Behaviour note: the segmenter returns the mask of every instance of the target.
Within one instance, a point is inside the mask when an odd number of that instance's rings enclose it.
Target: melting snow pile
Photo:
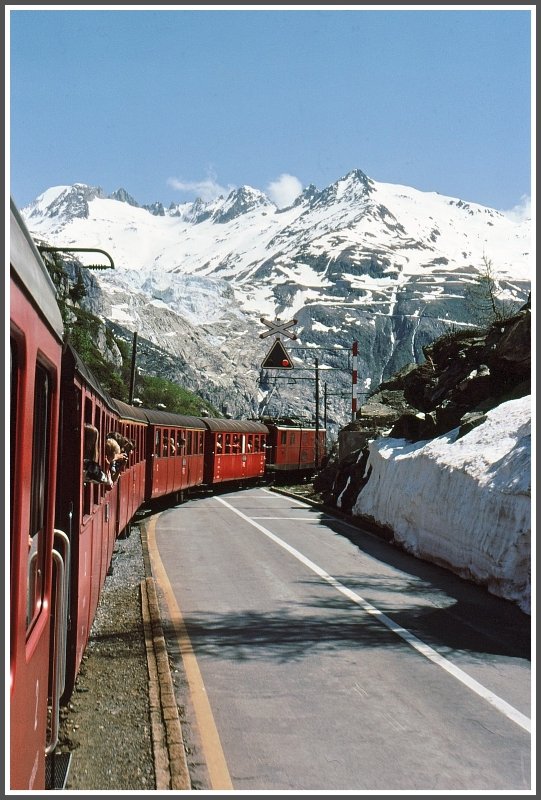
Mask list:
[[[486,586],[489,592],[516,602],[524,612],[530,613],[531,569],[531,395],[504,403],[487,413],[487,420],[460,438],[458,428],[434,440],[409,443],[404,440],[381,438],[371,443],[367,469],[371,469],[369,480],[359,494],[353,508],[353,514],[367,516],[393,529],[396,541],[415,556],[443,565],[463,577]]]

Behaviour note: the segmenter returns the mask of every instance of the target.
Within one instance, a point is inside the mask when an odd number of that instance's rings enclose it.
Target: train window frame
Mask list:
[[[20,455],[19,439],[22,434],[21,411],[19,404],[24,395],[23,378],[23,373],[27,360],[26,343],[24,337],[20,331],[12,326],[10,337],[10,460],[11,464],[10,499],[10,597],[13,597],[12,586],[18,583],[16,572],[19,568],[21,555],[19,537],[15,530],[21,526],[20,510],[20,504],[15,502],[15,495],[16,484],[15,475],[19,465]],[[10,658],[12,662],[15,657],[16,641],[16,603],[10,603]]]
[[[81,426],[81,446],[82,458],[85,459],[85,424],[93,425],[93,413],[92,402],[89,396],[84,397],[83,422]],[[83,518],[90,516],[92,510],[93,492],[93,485],[89,482],[84,482],[84,475],[83,478],[83,509],[82,507]]]
[[[162,446],[161,453],[162,457],[168,457],[169,453],[169,433],[168,429],[164,428],[162,432]]]
[[[34,394],[32,438],[32,457],[30,483],[31,488],[29,514],[26,602],[26,633],[27,639],[43,612],[45,595],[46,565],[45,561],[46,553],[47,519],[50,488],[50,470],[52,450],[51,429],[53,420],[52,405],[55,382],[53,371],[38,354],[34,371]]]
[[[94,400],[94,424],[98,430],[99,456],[99,464],[103,465],[102,469],[107,472],[107,467],[108,461],[105,456],[105,435],[103,431],[107,432],[105,410]],[[104,493],[104,484],[91,484],[93,489],[93,497],[94,505],[98,506]]]
[[[24,346],[13,333],[10,337],[10,477],[10,528],[11,556],[13,560],[15,542],[14,538],[15,526],[15,482],[14,478],[17,465],[17,449],[16,444],[20,435],[20,424],[18,403],[21,393],[21,372],[24,359]]]

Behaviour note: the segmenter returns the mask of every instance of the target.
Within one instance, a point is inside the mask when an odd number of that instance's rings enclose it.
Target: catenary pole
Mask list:
[[[352,421],[356,420],[357,408],[357,384],[358,368],[357,364],[358,356],[358,343],[355,339],[352,346],[352,417]]]
[[[315,358],[315,438],[315,454],[316,468],[319,468],[319,362],[318,358]]]
[[[130,384],[129,401],[130,406],[133,402],[135,384],[136,366],[136,361],[137,339],[137,332],[134,332],[133,337],[132,351],[131,372]]]

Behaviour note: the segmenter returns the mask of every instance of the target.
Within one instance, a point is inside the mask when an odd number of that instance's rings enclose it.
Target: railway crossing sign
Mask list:
[[[291,360],[280,339],[276,339],[261,365],[265,369],[293,369],[293,365]]]
[[[261,316],[260,321],[271,329],[260,334],[260,339],[272,335],[282,334],[294,340],[298,337],[296,334],[287,330],[289,328],[297,324],[298,320],[294,319],[288,322],[283,323],[279,320],[272,322],[262,317]]]

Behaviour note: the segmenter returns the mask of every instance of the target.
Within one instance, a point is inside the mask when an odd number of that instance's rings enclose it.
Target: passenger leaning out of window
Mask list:
[[[128,456],[125,452],[121,452],[121,448],[117,440],[113,438],[107,438],[105,445],[105,456],[108,469],[108,473],[111,477],[113,484],[118,479],[123,468],[126,464],[128,460]]]

